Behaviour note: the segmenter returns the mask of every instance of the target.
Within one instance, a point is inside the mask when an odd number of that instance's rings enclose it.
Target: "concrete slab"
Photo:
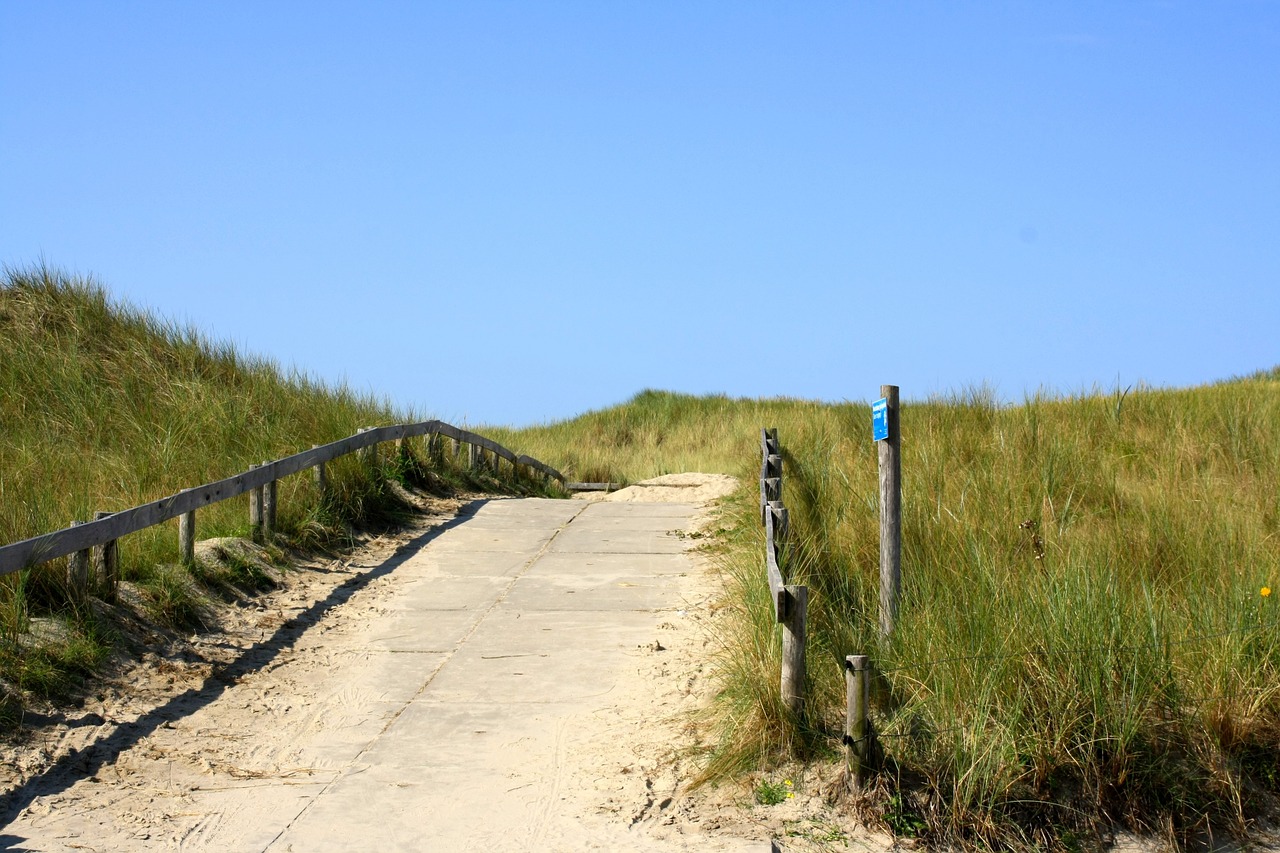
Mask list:
[[[349,707],[358,707],[367,702],[403,705],[412,700],[435,674],[448,657],[447,652],[401,652],[368,649],[342,655],[334,661],[330,671],[332,681],[339,685],[331,695],[334,705]]]
[[[553,553],[617,553],[630,554],[681,553],[688,549],[686,541],[666,531],[653,531],[629,529],[603,531],[574,525],[563,531],[552,543],[549,550]]]
[[[502,552],[486,551],[473,553],[457,549],[445,550],[428,549],[414,556],[412,560],[421,570],[424,575],[430,574],[445,577],[513,577],[528,567],[534,556],[524,552]]]
[[[690,570],[688,558],[683,554],[635,554],[563,553],[549,551],[537,560],[522,577],[529,578],[550,575],[566,575],[581,572],[591,573],[608,572],[622,578],[652,577],[662,575],[684,575]]]
[[[434,610],[414,612],[396,611],[379,620],[376,625],[363,639],[363,648],[373,651],[408,652],[432,652],[451,653],[458,643],[476,624],[483,614],[483,610],[475,611],[450,611]]]
[[[654,640],[654,614],[633,612],[532,612],[502,608],[490,614],[458,653],[446,664],[417,701],[430,702],[504,702],[514,706],[586,702],[609,693],[629,659],[640,654],[642,644]]]
[[[597,501],[589,504],[579,517],[582,522],[588,523],[597,518],[614,517],[647,518],[669,518],[690,519],[701,512],[701,508],[694,504],[678,503],[658,503]]]
[[[553,503],[559,506],[547,507],[532,506],[511,508],[511,502],[491,502],[475,512],[462,518],[460,523],[466,526],[549,527],[558,527],[568,523],[581,511],[582,507],[562,501]]]
[[[682,601],[678,576],[637,577],[621,578],[611,573],[556,575],[519,578],[503,602],[505,607],[527,611],[650,611],[679,608]]]
[[[690,526],[690,519],[677,516],[596,515],[589,517],[576,519],[573,524],[573,529],[578,530],[585,529],[601,531],[630,530],[641,530],[677,534],[682,532]]]
[[[493,527],[478,525],[464,524],[447,531],[432,541],[429,547],[438,552],[451,552],[464,551],[468,553],[495,552],[517,552],[535,555],[555,534],[557,528],[535,527]]]
[[[406,587],[401,594],[385,603],[385,609],[412,612],[462,610],[476,611],[485,609],[499,598],[509,586],[513,578],[501,576],[454,576],[438,575],[433,573]]]

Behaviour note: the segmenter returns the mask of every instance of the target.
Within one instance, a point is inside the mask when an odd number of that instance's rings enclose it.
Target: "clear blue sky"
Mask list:
[[[1280,6],[1275,2],[447,2],[0,2],[0,263],[45,264],[96,277],[115,294],[301,369],[452,421],[522,424],[562,418],[620,401],[643,388],[867,401],[887,382],[916,398],[987,382],[1012,401],[1040,387],[1067,392],[1139,382],[1187,386],[1280,364]]]

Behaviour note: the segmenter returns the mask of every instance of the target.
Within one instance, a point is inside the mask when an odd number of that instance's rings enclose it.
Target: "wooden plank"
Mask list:
[[[615,491],[621,488],[621,484],[608,482],[570,482],[564,484],[567,491],[578,492],[601,491],[610,492]]]
[[[786,617],[787,601],[783,578],[776,557],[774,518],[772,512],[766,512],[766,566],[768,579],[775,611],[775,618],[777,622],[782,623]]]

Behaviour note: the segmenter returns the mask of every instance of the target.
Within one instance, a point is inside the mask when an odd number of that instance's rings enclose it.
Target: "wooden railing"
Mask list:
[[[559,471],[531,457],[518,455],[486,437],[434,420],[424,422],[363,429],[353,436],[251,468],[245,472],[136,507],[113,513],[99,513],[95,520],[74,524],[70,527],[0,547],[0,576],[60,557],[71,556],[70,574],[73,591],[87,574],[90,549],[100,548],[98,559],[106,568],[108,586],[114,590],[114,559],[116,539],[175,518],[180,518],[180,544],[184,559],[189,559],[194,537],[194,514],[197,509],[242,495],[251,493],[250,524],[270,528],[274,520],[275,482],[285,477],[314,468],[318,481],[324,483],[324,464],[356,451],[375,453],[379,443],[429,435],[433,451],[439,453],[441,438],[452,439],[455,459],[462,443],[469,446],[469,465],[490,464],[497,474],[500,459],[508,461],[517,477],[522,466],[546,480],[555,479],[563,485],[566,479]]]
[[[766,567],[776,621],[783,626],[781,693],[784,704],[798,717],[803,715],[806,676],[805,653],[808,586],[786,585],[782,569],[786,562],[789,516],[782,500],[783,481],[781,449],[775,428],[761,429],[762,465],[760,479],[760,511],[766,534]]]

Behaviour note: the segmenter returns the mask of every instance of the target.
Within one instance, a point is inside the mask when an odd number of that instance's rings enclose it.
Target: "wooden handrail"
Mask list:
[[[0,576],[34,565],[102,545],[203,507],[241,495],[280,479],[382,442],[424,435],[440,435],[465,443],[481,447],[513,463],[531,468],[564,484],[565,478],[559,471],[531,457],[516,454],[488,438],[437,420],[378,427],[268,463],[218,481],[182,491],[174,495],[86,522],[0,547]]]

